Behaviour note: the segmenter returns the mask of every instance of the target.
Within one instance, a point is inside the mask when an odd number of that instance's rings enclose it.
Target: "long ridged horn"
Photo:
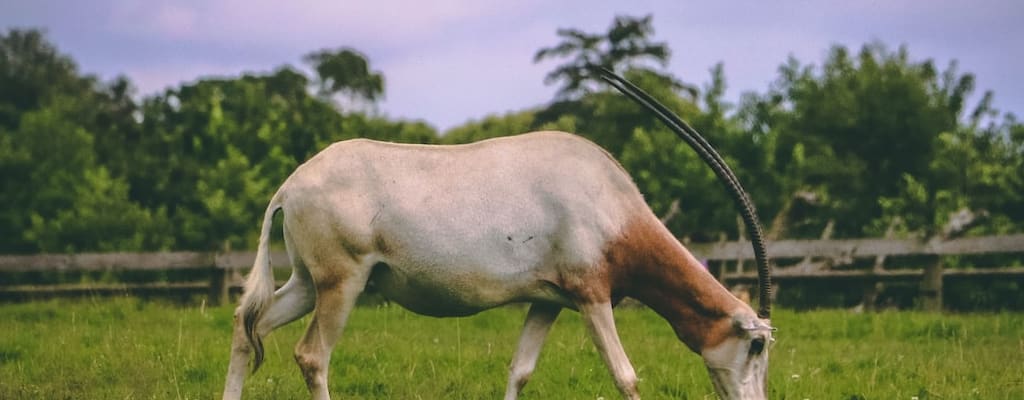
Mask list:
[[[605,68],[600,68],[601,78],[638,104],[646,108],[697,152],[701,159],[709,165],[718,177],[727,187],[738,207],[749,234],[758,270],[759,292],[759,303],[758,316],[765,319],[770,318],[771,306],[771,267],[767,254],[763,231],[756,210],[747,193],[740,184],[734,174],[714,148],[693,128],[644,91],[622,77]]]

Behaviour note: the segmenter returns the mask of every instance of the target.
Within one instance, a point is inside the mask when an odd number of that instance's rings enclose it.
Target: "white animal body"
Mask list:
[[[769,325],[719,284],[654,216],[626,171],[603,149],[575,135],[556,132],[539,132],[455,146],[407,145],[358,140],[335,143],[299,167],[274,194],[264,218],[257,258],[238,309],[224,399],[239,399],[250,357],[255,350],[257,368],[262,358],[261,336],[311,311],[315,313],[304,338],[296,345],[295,356],[314,399],[328,399],[327,368],[331,352],[360,293],[370,283],[390,300],[414,312],[438,317],[465,316],[508,303],[523,302],[532,304],[510,370],[505,399],[515,399],[534,368],[546,334],[563,307],[579,311],[618,388],[627,399],[639,398],[636,388],[637,377],[619,341],[611,307],[627,295],[647,304],[669,322],[681,340],[704,358],[717,391],[724,399],[761,399],[765,397],[766,344],[772,340]],[[272,216],[279,208],[283,213],[285,243],[294,268],[290,280],[275,292],[268,256]]]

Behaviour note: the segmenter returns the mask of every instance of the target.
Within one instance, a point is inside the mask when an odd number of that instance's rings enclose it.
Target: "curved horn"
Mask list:
[[[600,68],[601,78],[634,101],[652,112],[678,136],[697,152],[700,157],[712,168],[718,178],[725,183],[738,207],[749,233],[758,269],[759,293],[759,303],[758,316],[766,319],[770,317],[771,305],[771,267],[767,255],[763,232],[754,206],[747,193],[742,187],[731,170],[713,147],[693,128],[644,91],[620,76],[605,68]]]

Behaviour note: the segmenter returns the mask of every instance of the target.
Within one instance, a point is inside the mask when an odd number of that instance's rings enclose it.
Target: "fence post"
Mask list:
[[[207,302],[210,306],[218,306],[227,303],[229,298],[230,277],[231,269],[226,265],[220,265],[219,256],[215,254],[211,263],[212,265],[209,274],[209,288]],[[222,254],[226,255],[230,253],[231,249],[230,241],[225,241],[222,247]]]
[[[231,270],[226,268],[221,268],[215,265],[209,270],[209,289],[207,299],[207,303],[211,306],[218,306],[227,303],[229,298],[229,287]]]
[[[921,297],[923,309],[927,311],[941,311],[943,307],[942,303],[943,275],[943,267],[940,259],[929,265],[925,268],[921,283]]]
[[[876,277],[871,281],[867,281],[862,302],[865,311],[877,311],[877,303],[879,294],[884,290],[885,285],[882,281],[873,280],[878,278]],[[895,229],[903,221],[899,216],[891,219],[884,236],[885,239],[892,239],[895,235]],[[884,272],[884,265],[887,258],[886,254],[876,256],[872,269],[873,274],[878,275]]]
[[[921,284],[922,300],[922,307],[928,311],[941,311],[943,307],[942,303],[943,273],[943,264],[942,257],[938,256],[935,262],[925,267]],[[975,225],[987,218],[988,214],[985,210],[975,212],[965,207],[949,214],[949,219],[938,235],[929,241],[929,245],[933,246],[959,236]]]

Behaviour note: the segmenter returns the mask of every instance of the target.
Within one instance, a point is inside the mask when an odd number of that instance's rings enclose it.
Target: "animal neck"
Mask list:
[[[616,278],[616,292],[621,296],[629,296],[645,304],[669,322],[679,339],[698,354],[704,347],[716,345],[730,335],[733,329],[732,316],[738,312],[749,311],[749,307],[724,288],[690,252],[682,246],[660,222],[653,218],[647,218],[625,232],[625,239],[621,244],[623,252],[617,257],[608,257],[616,265],[615,271],[622,271]]]

